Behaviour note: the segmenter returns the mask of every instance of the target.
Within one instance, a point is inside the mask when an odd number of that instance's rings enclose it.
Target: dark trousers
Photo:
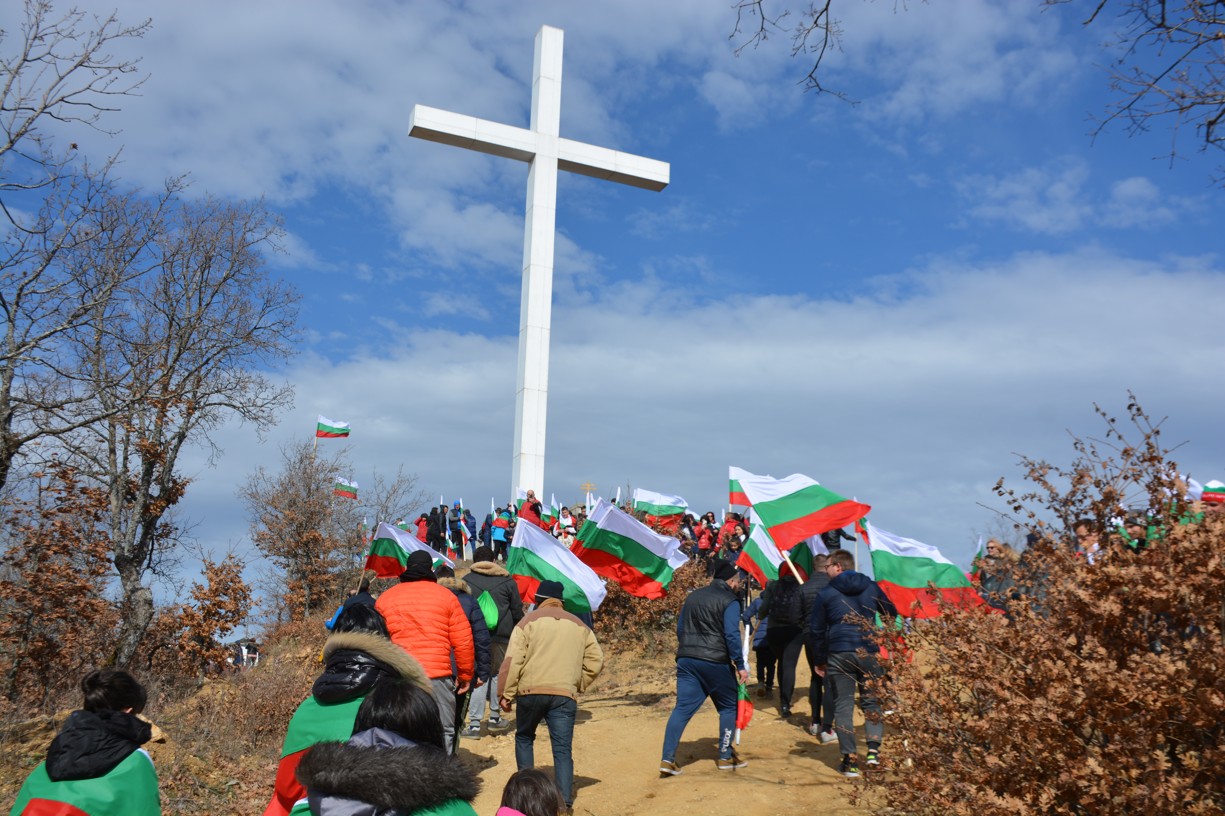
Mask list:
[[[774,683],[777,660],[768,643],[764,642],[754,649],[757,660],[757,681],[759,685],[763,685],[767,688],[771,688]]]
[[[677,748],[686,725],[708,697],[713,701],[719,716],[719,756],[725,760],[733,755],[732,740],[735,727],[738,699],[738,684],[730,663],[719,663],[691,658],[683,657],[677,659],[677,697],[676,704],[666,724],[662,760],[675,761]]]
[[[856,689],[860,696],[860,706],[865,716],[865,735],[869,750],[878,749],[882,740],[884,728],[879,701],[875,686],[885,674],[875,654],[867,654],[861,657],[857,652],[837,652],[829,655],[827,670],[835,693],[834,710],[835,728],[842,754],[855,754],[858,748],[853,723],[853,712]]]
[[[534,767],[534,743],[538,726],[542,720],[546,723],[551,742],[555,781],[569,807],[573,804],[573,785],[574,769],[572,755],[572,739],[577,710],[575,699],[558,695],[531,694],[516,697],[516,720],[515,755],[518,770]]]
[[[803,629],[796,626],[772,626],[767,629],[767,642],[779,661],[777,670],[780,705],[780,709],[790,709],[795,686],[796,668],[804,639]]]

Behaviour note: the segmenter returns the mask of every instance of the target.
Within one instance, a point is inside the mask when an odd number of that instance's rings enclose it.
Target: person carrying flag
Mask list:
[[[676,760],[676,753],[686,725],[708,697],[714,702],[719,716],[719,756],[715,766],[720,770],[733,770],[747,766],[733,748],[732,741],[737,719],[738,684],[747,682],[748,674],[742,651],[739,630],[740,606],[737,594],[742,578],[736,568],[728,561],[716,560],[714,567],[714,576],[708,585],[692,592],[685,600],[678,618],[677,681],[677,701],[666,725],[660,769],[661,777],[678,775],[682,772]]]

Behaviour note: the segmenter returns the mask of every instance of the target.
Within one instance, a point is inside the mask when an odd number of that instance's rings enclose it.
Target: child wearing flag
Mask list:
[[[122,670],[104,669],[90,672],[81,681],[84,703],[83,708],[71,714],[49,748],[46,758],[28,777],[19,792],[11,813],[23,815],[84,813],[88,816],[155,816],[161,813],[157,776],[149,755],[140,747],[152,738],[152,726],[138,717],[146,702],[146,689],[130,674]]]

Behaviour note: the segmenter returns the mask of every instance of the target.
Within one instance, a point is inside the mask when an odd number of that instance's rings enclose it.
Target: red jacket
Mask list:
[[[431,580],[417,580],[396,585],[381,593],[374,607],[384,616],[393,643],[398,645],[419,661],[430,679],[452,677],[451,656],[454,652],[459,683],[470,682],[474,673],[474,646],[471,625],[455,594]]]

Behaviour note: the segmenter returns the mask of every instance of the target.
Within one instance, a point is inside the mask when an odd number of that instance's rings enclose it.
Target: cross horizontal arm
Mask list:
[[[539,139],[532,131],[421,105],[414,105],[410,117],[409,132],[410,136],[440,143],[462,147],[476,151],[530,163],[538,151]]]
[[[579,174],[612,181],[652,191],[662,191],[670,182],[670,167],[669,163],[562,138],[559,142],[558,165],[560,169]]]

